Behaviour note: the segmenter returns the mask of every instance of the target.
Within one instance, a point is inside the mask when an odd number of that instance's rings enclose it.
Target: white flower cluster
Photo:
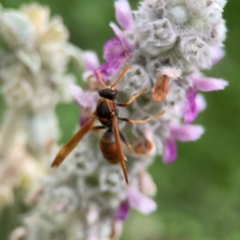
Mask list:
[[[117,0],[115,4],[117,21],[123,30],[119,29],[115,24],[110,24],[115,34],[115,38],[108,41],[104,47],[104,55],[106,62],[100,66],[95,55],[89,52],[84,55],[85,70],[84,77],[89,83],[87,90],[83,90],[78,87],[72,87],[72,92],[76,101],[83,107],[81,118],[82,125],[86,122],[96,105],[96,90],[97,80],[95,70],[99,70],[107,84],[113,83],[125,67],[132,66],[123,77],[116,87],[118,91],[117,102],[125,102],[132,96],[142,90],[147,90],[126,108],[119,108],[121,117],[133,119],[142,119],[160,112],[165,111],[162,115],[142,125],[119,122],[119,128],[126,138],[132,145],[134,153],[130,154],[126,149],[127,163],[130,186],[126,186],[120,164],[116,165],[107,162],[100,151],[99,142],[101,136],[96,132],[89,132],[77,146],[61,166],[47,179],[41,195],[38,200],[34,210],[26,221],[26,227],[16,229],[12,235],[12,239],[44,240],[63,239],[99,240],[118,239],[121,230],[120,225],[126,218],[130,208],[134,208],[145,214],[156,209],[156,204],[145,195],[153,196],[157,190],[150,175],[144,170],[153,160],[155,155],[163,155],[163,161],[170,164],[176,157],[176,141],[193,141],[198,139],[204,131],[200,125],[189,124],[194,120],[198,113],[204,109],[206,104],[203,98],[197,91],[210,91],[222,89],[228,84],[223,80],[208,78],[201,74],[200,70],[208,68],[220,59],[221,49],[226,31],[222,15],[222,9],[227,1],[191,0],[146,0],[140,3],[139,9],[134,12],[135,19],[133,19],[128,2],[124,0]]]
[[[2,93],[9,110],[15,113],[12,117],[21,121],[22,119],[25,128],[28,132],[30,141],[29,142],[30,146],[36,151],[41,150],[46,147],[46,143],[51,141],[55,142],[58,136],[57,120],[53,111],[56,104],[60,101],[70,100],[70,95],[67,87],[69,83],[74,81],[74,76],[66,74],[67,65],[71,56],[73,56],[81,62],[81,51],[68,43],[68,31],[62,22],[61,17],[56,17],[50,18],[50,9],[33,2],[33,4],[23,6],[18,10],[0,8],[0,37],[1,41],[0,54],[0,82],[2,82]],[[42,129],[37,133],[36,129]]]
[[[67,68],[71,58],[73,58],[78,61],[80,67],[82,67],[82,51],[68,42],[68,31],[62,22],[60,17],[50,17],[50,12],[49,8],[36,3],[32,4],[22,6],[19,10],[9,9],[5,9],[0,6],[0,74],[1,94],[3,95],[6,105],[5,113],[3,117],[3,122],[0,129],[1,136],[0,143],[0,160],[3,172],[6,172],[0,180],[0,189],[8,189],[5,191],[0,191],[0,199],[6,199],[0,202],[0,206],[8,201],[12,202],[13,189],[19,186],[28,185],[30,181],[34,181],[34,173],[29,174],[29,168],[35,168],[34,157],[40,162],[40,165],[49,164],[49,157],[55,150],[59,134],[58,121],[55,112],[55,105],[61,101],[68,101],[72,98],[69,92],[68,84],[75,81],[74,75],[67,74]],[[21,178],[26,178],[27,174],[30,180],[21,185]],[[39,173],[43,170],[39,170],[35,175],[37,180]],[[26,149],[27,146],[30,150],[32,158]]]
[[[110,166],[103,158],[99,149],[94,143],[98,143],[100,137],[95,133],[90,133],[84,139],[73,151],[67,159],[57,170],[53,170],[51,175],[46,181],[43,187],[42,195],[37,198],[38,202],[34,209],[34,213],[25,219],[25,225],[29,231],[19,231],[24,228],[16,229],[11,239],[20,239],[21,233],[29,240],[44,239],[54,239],[62,234],[61,239],[107,239],[111,235],[113,224],[113,218],[114,212],[119,205],[126,197],[126,188],[120,165]]]
[[[7,104],[13,108],[27,107],[33,111],[37,111],[51,107],[59,101],[60,95],[65,90],[64,85],[70,80],[65,74],[66,68],[69,58],[69,53],[68,32],[61,19],[57,17],[50,19],[50,13],[49,9],[38,4],[24,5],[20,10],[15,10],[1,9],[0,14],[0,35],[5,47],[1,49],[0,74],[1,80],[4,84],[3,91]]]
[[[140,140],[145,131],[152,133],[151,140],[156,146],[156,154],[162,155],[165,152],[163,147],[167,138],[171,138],[172,125],[181,125],[187,123],[191,123],[194,119],[190,121],[184,121],[189,113],[196,114],[204,109],[206,104],[202,95],[196,93],[197,90],[204,91],[210,91],[222,89],[228,84],[222,80],[217,80],[215,87],[211,88],[214,79],[204,77],[199,71],[205,69],[210,68],[215,62],[216,57],[219,61],[222,52],[223,42],[226,36],[226,31],[225,22],[222,18],[223,8],[227,1],[215,1],[203,0],[199,1],[187,0],[146,0],[141,2],[138,10],[133,12],[135,17],[133,27],[123,30],[124,37],[129,43],[133,45],[133,50],[129,52],[130,58],[124,61],[120,70],[126,66],[131,65],[132,67],[123,78],[117,88],[119,92],[128,96],[136,93],[143,89],[147,89],[147,93],[137,99],[132,105],[128,107],[128,116],[131,118],[144,118],[148,116],[164,110],[166,112],[162,116],[142,126],[136,125],[132,127],[141,133],[135,137]],[[200,89],[193,80],[195,76],[199,76],[201,84],[205,86],[204,89]],[[193,88],[197,96],[191,98],[188,94],[189,88]],[[189,104],[194,105],[196,109],[185,110]],[[201,131],[196,131],[195,134],[199,133],[198,139],[203,131],[203,127]],[[118,20],[120,26],[125,16]],[[116,37],[121,38],[117,35],[115,30]],[[119,70],[116,75],[120,74]],[[126,2],[122,0],[121,3]]]

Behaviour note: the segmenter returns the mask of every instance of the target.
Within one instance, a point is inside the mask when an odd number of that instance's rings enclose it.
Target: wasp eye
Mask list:
[[[117,95],[117,89],[116,91],[115,89],[111,91],[111,94],[114,99]]]

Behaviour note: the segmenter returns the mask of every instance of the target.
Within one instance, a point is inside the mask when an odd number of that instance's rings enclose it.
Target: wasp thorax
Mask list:
[[[116,89],[104,88],[99,90],[99,95],[104,98],[111,99],[111,100],[116,98],[117,94],[117,90]]]

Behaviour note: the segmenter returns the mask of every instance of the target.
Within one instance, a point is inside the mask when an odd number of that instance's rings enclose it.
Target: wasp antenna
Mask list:
[[[128,70],[132,68],[132,66],[129,66],[125,68],[116,80],[110,87],[111,89],[116,86],[116,85],[121,79]]]
[[[103,81],[101,75],[100,70],[97,70],[96,72],[99,80],[100,82],[103,86],[105,89],[107,87]]]

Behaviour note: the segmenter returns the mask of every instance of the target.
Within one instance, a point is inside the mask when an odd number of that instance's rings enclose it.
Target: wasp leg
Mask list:
[[[110,87],[110,89],[114,88],[116,85],[122,78],[127,71],[133,67],[131,66],[127,66],[121,73],[116,80]]]
[[[102,79],[102,77],[100,71],[101,70],[97,70],[96,72],[98,77],[98,79],[104,88],[106,88],[107,87]]]
[[[124,153],[121,142],[121,140],[120,136],[117,122],[117,118],[114,112],[112,112],[112,127],[115,139],[117,150],[119,158],[119,160],[121,164],[125,179],[127,186],[128,184],[128,179],[127,170],[125,162],[127,160]]]
[[[106,129],[106,127],[104,126],[95,126],[90,129],[91,130],[97,130]]]
[[[145,89],[142,90],[136,94],[131,97],[127,102],[123,103],[117,103],[117,106],[124,107],[128,106],[129,105],[139,96],[147,90]]]
[[[106,127],[104,126],[95,126],[89,129],[96,132],[99,132],[99,130],[106,129]]]
[[[120,131],[119,134],[120,132],[120,137],[121,139],[124,143],[128,149],[129,152],[132,153],[133,153],[132,147],[131,146],[125,137]]]
[[[131,119],[118,117],[118,119],[129,123],[142,124],[143,124],[155,118],[156,118],[161,115],[164,114],[165,111],[163,111],[159,113],[154,115],[142,120],[133,120]]]

